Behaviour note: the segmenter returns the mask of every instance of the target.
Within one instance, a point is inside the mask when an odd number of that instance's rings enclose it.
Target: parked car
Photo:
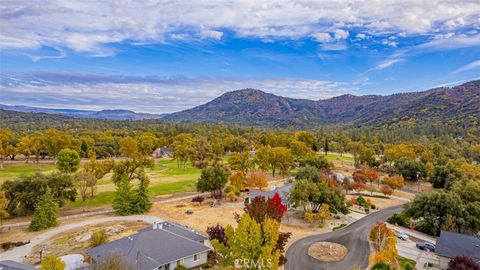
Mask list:
[[[408,240],[409,238],[409,236],[404,232],[397,229],[395,229],[395,232],[398,238],[404,241]]]
[[[416,247],[420,249],[421,250],[427,250],[433,252],[435,251],[435,245],[429,242],[418,242],[417,244],[416,242]]]

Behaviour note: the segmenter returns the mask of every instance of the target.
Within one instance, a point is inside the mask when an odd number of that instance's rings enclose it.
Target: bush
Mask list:
[[[368,213],[366,214],[370,213],[370,208],[367,206],[365,207],[364,208],[365,213]]]
[[[376,209],[376,205],[372,204],[371,205],[371,209]]]
[[[234,191],[231,191],[227,193],[227,197],[231,200],[230,201],[234,202],[232,201],[237,201],[238,198]]]
[[[102,245],[106,243],[108,239],[108,237],[105,230],[103,228],[102,230],[94,231],[91,236],[90,241],[90,246],[92,247],[96,247]]]
[[[203,204],[202,203],[205,199],[204,197],[199,195],[200,196],[196,196],[192,198],[191,202],[198,202],[199,204]]]
[[[411,219],[405,213],[401,212],[400,213],[396,213],[389,217],[387,220],[388,223],[405,227],[410,227],[411,225]]]
[[[335,231],[343,228],[347,226],[347,224],[341,224],[332,228],[332,231]]]
[[[46,256],[42,261],[39,269],[42,270],[64,270],[65,266],[65,264],[60,258],[53,256]]]
[[[403,269],[406,270],[414,270],[415,268],[408,262],[407,262],[403,265]]]
[[[181,265],[177,265],[175,269],[176,270],[187,270],[187,268],[185,266]]]
[[[390,270],[392,269],[391,266],[383,262],[380,262],[376,264],[370,269],[375,270]]]
[[[480,264],[470,257],[463,255],[459,255],[450,260],[447,270],[480,270]]]
[[[357,200],[357,205],[364,207],[368,207],[368,203],[363,196],[362,197],[361,195],[357,197],[356,202]]]
[[[224,191],[228,194],[228,193],[232,192],[236,195],[238,196],[240,195],[240,191],[237,187],[230,185],[226,187]]]

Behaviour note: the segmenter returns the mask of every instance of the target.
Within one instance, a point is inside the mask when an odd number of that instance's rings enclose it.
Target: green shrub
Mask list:
[[[234,194],[238,196],[240,195],[240,191],[237,187],[230,185],[226,187],[224,191],[227,194],[231,192],[236,193]]]
[[[347,226],[347,224],[343,224],[345,223],[341,224],[337,226],[336,225],[333,229],[332,227],[332,231],[334,231],[338,230]]]
[[[39,269],[42,270],[62,270],[65,268],[65,264],[60,258],[53,256],[46,256],[42,261]]]
[[[368,207],[368,203],[367,201],[364,197],[360,195],[360,196],[357,197],[357,205],[364,207]]]
[[[400,213],[396,213],[389,217],[387,220],[388,223],[405,227],[410,227],[411,225],[411,219],[405,213],[401,212]]]
[[[96,247],[106,243],[108,239],[108,237],[105,230],[103,228],[102,230],[94,231],[90,239],[90,246],[92,247]]]
[[[390,270],[392,269],[391,266],[383,262],[380,262],[376,264],[370,269],[375,270]]]

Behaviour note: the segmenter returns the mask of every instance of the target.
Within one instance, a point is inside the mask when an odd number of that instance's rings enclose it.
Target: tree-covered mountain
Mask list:
[[[239,90],[227,93],[205,104],[180,112],[164,115],[163,120],[182,122],[227,123],[266,126],[289,126],[306,127],[320,125],[340,124],[346,126],[361,126],[365,125],[378,126],[406,121],[427,122],[455,122],[469,126],[480,123],[480,81],[476,80],[450,88],[443,87],[420,92],[396,94],[386,96],[374,95],[360,96],[344,95],[328,99],[315,101],[311,100],[287,98],[252,89]]]
[[[0,105],[0,109],[34,113],[43,113],[81,118],[116,120],[127,120],[158,119],[171,122],[194,123],[222,123],[232,125],[249,125],[263,127],[278,127],[313,128],[324,125],[347,127],[355,127],[370,126],[374,127],[385,126],[398,123],[419,123],[448,124],[466,128],[480,124],[480,80],[468,82],[451,88],[442,87],[420,92],[415,92],[396,94],[386,96],[374,95],[359,96],[345,95],[318,101],[303,99],[286,98],[254,89],[244,89],[226,93],[207,103],[184,111],[163,115],[131,112],[127,110],[110,110],[96,111],[61,109],[51,109],[22,106],[14,106]],[[32,118],[32,114],[22,115],[15,115],[15,117]]]

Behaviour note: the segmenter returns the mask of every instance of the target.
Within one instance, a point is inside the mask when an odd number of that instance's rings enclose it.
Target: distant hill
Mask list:
[[[480,122],[480,79],[450,88],[437,88],[425,91],[388,95],[389,96],[371,95],[363,96],[345,95],[318,101],[288,98],[278,96],[254,89],[245,89],[227,93],[205,104],[179,112],[165,115],[161,118],[168,121],[187,122],[222,123],[284,127],[288,126],[305,127],[334,124],[353,127],[366,125],[377,126],[412,120],[424,122],[447,122],[464,123],[468,125]]]
[[[96,111],[86,110],[64,109],[55,109],[45,108],[33,107],[18,105],[4,105],[0,104],[0,109],[14,111],[23,112],[42,113],[62,115],[78,118],[90,118],[110,120],[131,120],[154,119],[158,119],[163,116],[156,114],[138,113],[128,110],[106,110]]]

